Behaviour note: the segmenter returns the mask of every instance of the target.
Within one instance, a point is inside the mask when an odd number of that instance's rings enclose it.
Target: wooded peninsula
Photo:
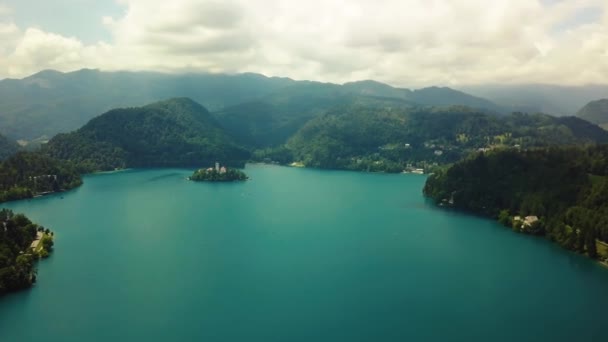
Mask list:
[[[592,258],[601,259],[608,258],[608,145],[593,145],[574,147],[554,147],[525,150],[510,149],[491,151],[472,155],[461,161],[437,171],[429,177],[423,192],[441,206],[450,207],[494,218],[515,231],[544,236],[565,248],[585,254]]]

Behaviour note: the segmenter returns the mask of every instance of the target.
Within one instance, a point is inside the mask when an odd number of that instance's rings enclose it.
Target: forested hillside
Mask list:
[[[344,93],[339,86],[330,84],[303,83],[290,86],[262,98],[256,101],[239,104],[214,113],[220,124],[242,143],[254,147],[267,147],[282,144],[308,121],[324,113],[332,107],[350,102],[356,96]]]
[[[74,162],[85,171],[109,170],[128,167],[170,167],[177,166],[184,167],[208,165],[218,161],[228,165],[242,165],[249,157],[249,152],[235,144],[231,138],[204,107],[187,98],[178,98],[136,108],[116,109],[108,112],[94,119],[77,131],[67,134],[61,134],[53,138],[43,150],[53,157]]]
[[[284,162],[289,159],[314,167],[376,171],[399,172],[410,166],[425,167],[455,162],[470,153],[479,149],[491,149],[516,146],[523,148],[542,146],[608,142],[608,134],[597,126],[573,117],[557,118],[546,115],[516,113],[506,116],[491,115],[464,107],[434,108],[382,103],[373,104],[355,104],[331,109],[328,113],[310,121],[293,136],[283,148],[258,151],[255,156]]]
[[[264,148],[283,144],[308,122],[335,108],[343,108],[347,106],[359,105],[399,107],[416,107],[416,103],[393,97],[386,97],[366,95],[358,95],[344,91],[342,87],[331,84],[301,83],[283,89],[254,102],[240,104],[215,113],[214,114],[220,123],[225,128],[242,143],[257,148]],[[386,87],[401,92],[401,90],[384,85]]]

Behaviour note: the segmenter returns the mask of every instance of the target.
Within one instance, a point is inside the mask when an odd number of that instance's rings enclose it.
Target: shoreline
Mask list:
[[[514,230],[503,224],[497,219],[487,215],[477,213],[470,211],[454,208],[453,206],[442,203],[437,204],[433,199],[425,195],[422,195],[427,198],[433,202],[435,207],[442,210],[450,210],[467,215],[475,216],[491,220],[495,222],[501,227],[509,229],[511,232],[532,237],[541,237],[545,240],[557,246],[564,251],[573,253],[584,257],[587,259],[598,263],[602,266],[608,269],[608,243],[601,241],[596,239],[596,245],[601,245],[606,248],[606,252],[603,253],[598,250],[598,258],[591,258],[587,252],[582,253],[575,250],[571,250],[564,247],[558,243],[550,239],[545,235],[537,235],[518,230]]]
[[[359,169],[332,168],[324,168],[311,166],[307,166],[303,164],[299,164],[293,165],[294,163],[287,164],[283,164],[275,162],[261,162],[258,161],[254,162],[248,162],[245,164],[254,165],[258,165],[277,166],[298,169],[318,170],[323,171],[335,171],[354,172],[368,174],[385,174],[389,175],[406,174],[410,174],[428,176],[433,174],[431,173],[417,172],[413,172],[404,170],[395,172],[381,171],[371,171]]]
[[[112,174],[119,173],[127,171],[133,170],[133,168],[120,168],[122,169],[118,169],[107,171],[95,171],[91,173],[88,174],[90,175],[95,175]],[[84,175],[86,175],[85,173]]]

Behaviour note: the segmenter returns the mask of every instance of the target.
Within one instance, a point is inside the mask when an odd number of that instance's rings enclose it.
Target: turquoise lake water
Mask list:
[[[543,239],[515,234],[492,221],[434,208],[421,194],[425,176],[371,174],[249,165],[246,170],[252,180],[237,184],[214,184],[186,182],[189,170],[139,170],[86,177],[82,187],[66,194],[3,205],[26,215],[56,232],[56,249],[52,257],[39,263],[38,282],[33,289],[0,298],[0,342],[138,341],[498,341],[606,341],[608,321],[608,270],[589,260],[563,250]]]

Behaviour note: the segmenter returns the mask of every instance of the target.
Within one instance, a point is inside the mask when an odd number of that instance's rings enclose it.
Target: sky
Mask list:
[[[121,70],[175,72],[255,72],[267,75],[341,83],[355,80],[372,79],[403,87],[539,83],[573,85],[608,83],[608,0],[250,0],[0,0],[0,78],[21,78],[45,69],[53,69],[66,72],[88,67],[108,71]]]

